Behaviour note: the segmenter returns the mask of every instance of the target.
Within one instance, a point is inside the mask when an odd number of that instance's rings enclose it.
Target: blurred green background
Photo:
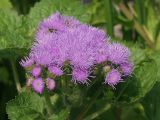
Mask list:
[[[28,53],[34,39],[36,28],[40,20],[58,10],[65,14],[74,16],[84,23],[87,23],[105,30],[112,40],[120,42],[128,46],[132,51],[133,60],[135,64],[135,71],[132,79],[125,83],[121,83],[114,91],[106,89],[102,92],[108,91],[107,94],[103,93],[92,106],[90,110],[86,111],[87,115],[84,120],[156,120],[160,120],[160,51],[160,0],[82,0],[35,0],[0,0],[0,120],[8,119],[6,112],[6,103],[18,94],[17,90],[21,89],[22,86],[25,86],[25,72],[19,64],[20,59]],[[106,105],[107,102],[112,103],[112,108],[109,103]],[[77,93],[73,93],[73,97],[77,95]],[[16,84],[20,81],[20,85]],[[91,90],[94,89],[93,85]]]

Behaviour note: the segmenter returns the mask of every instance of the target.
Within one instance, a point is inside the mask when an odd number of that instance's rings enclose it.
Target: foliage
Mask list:
[[[8,115],[8,119],[15,120],[47,120],[45,119],[54,120],[64,120],[68,119],[73,120],[78,120],[82,119],[86,120],[90,120],[94,119],[99,120],[112,120],[121,118],[123,120],[133,119],[146,120],[160,120],[159,112],[160,108],[159,102],[160,97],[159,95],[160,87],[159,83],[160,79],[160,52],[158,51],[160,48],[160,19],[157,12],[159,9],[160,3],[155,0],[151,1],[145,0],[143,6],[139,0],[135,0],[135,5],[133,6],[128,2],[121,0],[94,0],[86,4],[75,0],[42,0],[38,2],[33,6],[33,3],[29,2],[22,2],[24,4],[11,0],[11,2],[2,0],[0,3],[0,77],[1,89],[0,93],[1,97],[0,102],[1,114],[0,119],[5,119],[4,108],[6,107],[6,111]],[[16,70],[21,85],[25,86],[25,76],[24,71],[17,62],[19,58],[27,54],[33,42],[33,40],[37,27],[41,20],[57,11],[59,11],[64,14],[74,16],[82,22],[90,24],[105,29],[109,32],[113,39],[120,40],[130,48],[132,52],[132,56],[131,60],[133,60],[135,67],[133,75],[129,78],[125,78],[123,82],[116,86],[116,90],[101,84],[101,76],[97,77],[95,81],[88,86],[77,85],[75,86],[70,82],[71,76],[57,80],[57,89],[50,93],[52,105],[55,114],[49,115],[47,109],[47,104],[43,96],[33,93],[29,88],[23,88],[21,93],[17,94],[14,82],[15,75],[12,70]],[[117,25],[121,25],[121,30],[114,32]],[[12,61],[14,60],[15,66],[10,67]],[[129,11],[129,17],[125,10]],[[24,8],[25,3],[28,5]],[[121,34],[118,36],[114,33]],[[6,106],[4,105],[9,101]],[[17,96],[14,99],[13,96]]]
[[[28,120],[37,119],[43,117],[42,114],[44,105],[43,103],[43,99],[36,94],[34,93],[21,93],[20,95],[13,100],[9,101],[7,104],[7,108],[6,108],[8,115],[9,119],[14,120],[18,120],[16,119],[23,120]]]
[[[156,120],[160,119],[160,113],[159,115],[160,107],[160,102],[159,104],[160,98],[160,92],[159,94],[160,90],[159,92],[160,88],[160,83],[157,83],[152,89],[144,98],[142,102],[142,104],[144,107],[144,109],[148,118],[151,120]]]

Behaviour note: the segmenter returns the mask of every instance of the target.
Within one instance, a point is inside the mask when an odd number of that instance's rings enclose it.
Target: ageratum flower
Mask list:
[[[127,62],[122,64],[121,63],[120,68],[121,68],[124,75],[126,76],[130,75],[133,71],[133,63]]]
[[[129,58],[131,53],[129,49],[123,45],[118,43],[112,43],[109,37],[105,33],[104,31],[94,27],[84,24],[72,17],[61,15],[58,11],[56,13],[43,20],[40,24],[37,31],[34,44],[33,45],[30,52],[29,57],[21,61],[21,65],[24,67],[28,67],[33,65],[34,69],[30,72],[32,73],[31,77],[36,79],[32,83],[33,88],[37,93],[42,93],[44,86],[43,80],[38,77],[43,77],[43,79],[48,79],[48,74],[40,74],[41,72],[40,68],[37,68],[37,65],[42,66],[44,73],[48,73],[48,71],[54,75],[55,79],[60,76],[65,75],[65,71],[60,68],[65,68],[69,66],[69,72],[71,72],[73,83],[87,84],[89,83],[89,79],[92,69],[101,64],[102,67],[108,66],[106,67],[110,68],[104,71],[106,76],[105,83],[113,87],[118,84],[121,80],[121,76],[127,76],[131,74],[133,70],[133,65],[129,62]],[[49,79],[47,85],[48,89],[51,89],[53,85],[53,80]],[[38,85],[35,83],[40,83]]]
[[[49,50],[43,49],[45,48],[41,48],[38,50],[39,49],[34,49],[34,52],[33,50],[31,54],[32,58],[32,60],[33,58],[36,63],[37,64],[41,65],[46,66],[52,63],[52,57]]]
[[[76,83],[88,84],[88,80],[90,79],[88,79],[89,75],[89,71],[87,69],[73,68],[72,75],[72,80],[75,84]]]
[[[108,40],[109,39],[105,38],[105,34],[100,30],[93,28],[87,25],[81,25],[71,33],[73,39],[72,42],[69,53],[70,57],[69,58],[71,65],[75,66],[73,67],[89,68],[95,64],[95,63],[99,63],[104,61],[107,60],[107,55],[106,50],[108,42]]]
[[[34,64],[34,60],[28,57],[26,57],[20,61],[21,66],[23,66],[25,68],[32,66]]]
[[[36,79],[32,81],[32,88],[33,88],[35,92],[42,94],[42,93],[44,89],[44,80],[43,82],[42,78],[36,78]]]
[[[42,69],[40,66],[35,66],[32,70],[32,74],[34,77],[38,77],[41,73]]]
[[[105,84],[108,84],[114,88],[114,86],[118,84],[121,80],[121,75],[119,71],[115,69],[112,69],[106,76],[105,80]]]
[[[62,76],[63,74],[63,69],[62,71],[60,67],[53,66],[49,66],[48,69],[51,73],[57,76]]]
[[[131,54],[129,49],[121,44],[117,43],[113,43],[112,45],[111,43],[108,47],[108,60],[115,64],[119,64],[127,62],[130,56],[130,54]]]
[[[50,16],[46,19],[45,19],[40,23],[39,27],[39,31],[37,32],[43,32],[45,34],[49,34],[52,35],[50,34],[54,35],[56,33],[57,34],[62,32],[65,31],[65,27],[64,22],[63,24],[61,17],[63,17],[59,14],[61,13],[56,12],[58,13],[54,14],[54,16]]]

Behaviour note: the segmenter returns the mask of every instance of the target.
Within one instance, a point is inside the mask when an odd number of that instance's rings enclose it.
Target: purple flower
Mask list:
[[[121,80],[121,75],[129,75],[132,73],[133,67],[129,62],[130,52],[128,48],[118,43],[111,43],[110,38],[106,35],[104,31],[94,27],[84,24],[72,17],[62,15],[58,12],[43,20],[40,24],[36,36],[35,41],[32,47],[28,58],[26,58],[26,61],[22,60],[21,62],[22,66],[27,67],[33,65],[31,64],[39,65],[34,68],[31,72],[34,77],[39,77],[42,71],[40,66],[46,67],[48,71],[56,76],[62,76],[65,72],[60,68],[65,67],[66,63],[73,68],[72,73],[72,81],[75,83],[88,84],[89,80],[88,78],[91,70],[97,65],[101,64],[105,66],[105,63],[111,63],[106,65],[110,66],[105,72],[111,71],[107,75],[104,83],[107,83],[113,87]],[[53,79],[47,78],[47,85],[48,89],[54,89],[53,87],[55,83]],[[112,64],[115,68],[117,65],[118,70],[114,69],[110,71],[112,69]],[[44,85],[42,85],[41,92]],[[44,81],[40,78],[41,82]],[[36,91],[35,87],[33,87],[35,90]],[[38,80],[33,80],[36,81]]]
[[[132,63],[126,62],[128,63],[124,63],[120,65],[120,67],[124,75],[126,76],[130,75],[133,71],[133,63]]]
[[[72,17],[67,16],[63,16],[63,24],[67,27],[69,28],[67,29],[72,29],[76,28],[80,25],[82,24],[79,22],[79,21]]]
[[[62,76],[63,75],[63,71],[58,67],[54,66],[49,66],[48,69],[51,73],[57,76]]]
[[[101,31],[97,29],[95,29],[87,25],[82,25],[80,26],[72,32],[70,33],[73,37],[69,40],[73,40],[72,41],[69,53],[69,58],[71,65],[73,65],[75,67],[88,68],[94,65],[96,61],[97,62],[100,62],[105,61],[107,57],[105,48],[107,48],[107,42],[103,33],[101,33]],[[98,36],[102,36],[98,38]],[[98,34],[95,34],[96,33]]]
[[[54,80],[50,78],[45,79],[47,80],[46,83],[48,89],[50,90],[54,90],[56,86],[56,84]]]
[[[55,14],[50,16],[46,19],[45,19],[40,23],[39,28],[39,32],[42,31],[46,34],[52,34],[52,35],[56,33],[60,33],[64,31],[65,29],[65,25],[62,23],[61,16],[58,12],[56,13]]]
[[[33,79],[32,86],[32,87],[35,91],[36,92],[42,94],[42,93],[44,89],[44,80],[43,82],[42,78],[38,78],[34,80]]]
[[[88,84],[88,80],[90,80],[88,78],[89,74],[88,70],[84,69],[74,68],[72,72],[72,82],[73,80],[75,84],[76,83]]]
[[[113,43],[112,45],[111,43],[108,47],[108,60],[115,64],[119,64],[127,62],[130,56],[130,54],[131,54],[129,49],[121,44],[117,43]]]
[[[53,59],[51,55],[51,50],[50,49],[46,47],[37,46],[33,48],[30,54],[30,55],[34,60],[36,63],[37,64],[44,65],[44,66],[48,65],[52,63],[52,59]]]
[[[107,61],[108,57],[108,55],[107,46],[103,46],[97,50],[96,59],[96,63],[99,63],[97,64]]]
[[[118,84],[121,80],[121,75],[118,70],[114,69],[112,69],[106,76],[105,80],[105,84],[108,84],[114,88],[114,86]]]
[[[35,66],[32,70],[32,74],[34,77],[38,77],[41,73],[42,69],[40,66]]]
[[[22,60],[21,60],[20,64],[24,67],[26,68],[32,66],[34,63],[33,59],[29,58],[30,57],[26,57]]]

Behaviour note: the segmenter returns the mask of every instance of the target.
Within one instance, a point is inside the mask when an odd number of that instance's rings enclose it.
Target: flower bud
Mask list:
[[[56,84],[54,80],[50,78],[47,78],[46,81],[46,85],[49,90],[54,90],[56,86]]]
[[[33,88],[35,92],[42,94],[42,93],[44,89],[44,80],[43,82],[42,78],[38,78],[34,80],[33,80],[32,84],[32,88]]]

